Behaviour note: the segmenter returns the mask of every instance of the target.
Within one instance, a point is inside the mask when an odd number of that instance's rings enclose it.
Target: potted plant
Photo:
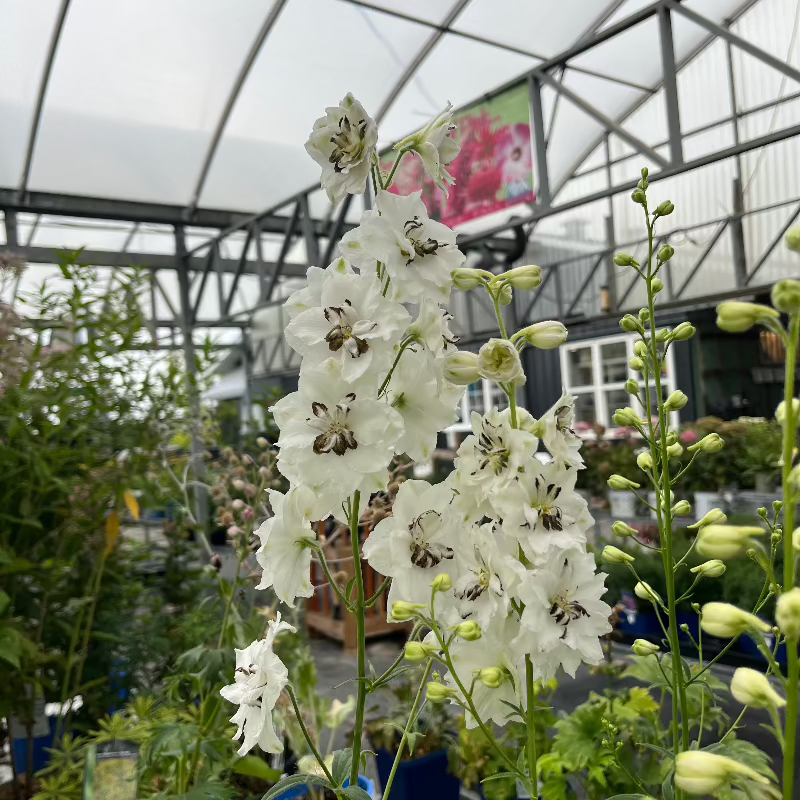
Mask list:
[[[616,431],[616,437],[612,440],[602,438],[604,432],[596,430],[597,438],[591,447],[587,445],[584,457],[587,469],[600,492],[606,490],[611,513],[614,518],[632,518],[638,515],[636,498],[629,492],[607,489],[607,482],[611,475],[626,472],[631,472],[636,469],[636,443],[627,429],[621,428]]]
[[[392,800],[410,800],[419,796],[419,787],[424,786],[428,796],[443,800],[459,800],[460,781],[449,769],[448,750],[456,740],[452,732],[454,722],[444,705],[425,703],[417,717],[412,731],[407,734],[400,761],[392,782]],[[388,698],[388,710],[384,704],[377,704],[370,709],[365,729],[375,752],[378,775],[382,787],[385,791],[405,728],[415,689],[410,680],[400,679],[383,691],[383,696]]]

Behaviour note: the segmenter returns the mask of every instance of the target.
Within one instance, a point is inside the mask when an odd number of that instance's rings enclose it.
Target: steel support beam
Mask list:
[[[713,248],[728,226],[730,220],[728,219],[718,225],[717,229],[709,240],[689,273],[675,295],[675,299],[680,299],[688,286],[702,265]]]
[[[192,196],[189,206],[190,210],[196,208],[221,138],[237,100],[264,43],[268,37],[285,5],[287,0],[275,0],[273,5],[253,43],[238,74],[209,144]]]
[[[655,163],[664,168],[669,167],[669,162],[645,143],[626,130],[614,120],[604,114],[578,94],[559,82],[546,72],[536,71],[542,81],[547,83],[557,92],[562,94],[603,126],[608,131],[616,134],[635,149]]]
[[[537,173],[534,182],[537,193],[536,201],[543,206],[549,206],[551,201],[548,166],[547,161],[547,143],[545,134],[540,82],[537,77],[532,75],[528,79],[531,118],[532,122],[531,133]]]
[[[735,286],[740,287],[746,286],[747,276],[746,252],[743,219],[745,209],[742,183],[740,177],[734,177],[732,184],[732,204],[733,214],[730,221],[732,242],[732,251]]]
[[[38,91],[37,98],[28,139],[23,169],[17,191],[22,195],[26,192],[33,160],[46,94],[67,12],[70,4],[70,0],[62,0],[52,33],[45,62],[44,68]]]
[[[307,262],[308,266],[320,266],[320,259],[319,242],[313,228],[312,221],[309,208],[308,195],[302,195],[299,200],[301,228],[306,248]],[[365,193],[365,199],[369,198],[370,187],[367,185]]]
[[[281,246],[278,259],[273,270],[267,287],[260,299],[267,302],[271,300],[278,281],[282,273],[287,255],[298,224],[300,211],[300,205],[299,200],[295,205],[291,216],[288,222],[284,239]],[[352,194],[346,197],[351,198]]]
[[[800,71],[790,65],[730,31],[674,0],[664,0],[668,7],[704,28],[714,35],[738,47],[757,59],[780,72],[795,81],[800,82]]]
[[[247,234],[238,265],[236,270],[231,288],[225,303],[223,315],[227,317],[230,313],[230,308],[233,302],[240,278],[247,262],[247,255],[253,236],[253,226],[248,226],[247,230]]]
[[[532,321],[531,314],[538,301],[543,295],[543,290],[557,271],[558,264],[548,265],[547,271],[543,278],[542,282],[537,289],[534,295],[528,304],[521,318],[520,324],[525,325]],[[467,293],[467,296],[471,296],[472,293]]]
[[[669,139],[670,155],[670,161],[674,164],[683,163],[683,154],[676,67],[672,23],[670,9],[662,5],[658,10],[660,40],[667,123]]]
[[[12,249],[16,252],[21,255],[19,247],[19,243],[17,219],[16,212],[9,209],[4,209],[4,222],[6,237],[7,248]]]
[[[218,249],[216,241],[206,257],[202,273],[201,272],[200,282],[191,313],[191,318],[192,322],[197,315],[205,290],[206,284],[215,259],[218,255]],[[186,263],[185,255],[182,259],[182,264]]]
[[[343,200],[338,214],[329,236],[328,241],[323,258],[323,266],[327,266],[331,262],[337,244],[343,233],[345,219],[352,201],[353,195],[347,194]]]
[[[598,271],[605,257],[601,254],[596,260],[584,279],[564,316],[568,318],[572,316],[575,309],[592,280]]]
[[[766,262],[774,250],[781,242],[789,229],[800,214],[800,202],[792,208],[786,221],[778,231],[762,254],[757,260],[752,269],[747,275],[744,281],[745,285],[749,285],[757,273]]]

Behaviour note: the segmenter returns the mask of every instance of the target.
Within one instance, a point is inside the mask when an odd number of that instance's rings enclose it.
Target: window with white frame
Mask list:
[[[635,378],[643,386],[642,376],[631,369],[628,362],[633,355],[633,346],[639,337],[629,334],[620,334],[596,339],[577,341],[561,346],[560,351],[561,374],[564,390],[575,397],[576,431],[588,433],[593,425],[599,424],[609,430],[617,427],[613,420],[615,410],[628,406],[633,407],[642,417],[646,416],[642,407],[625,390],[625,382],[630,378]],[[662,389],[665,399],[674,389],[675,374],[672,350],[669,349],[662,377]],[[651,380],[650,392],[653,404],[657,396]],[[675,411],[673,424],[678,425],[678,417]]]
[[[458,420],[445,430],[449,433],[471,431],[470,417],[473,411],[483,414],[494,407],[502,410],[508,406],[508,399],[504,391],[495,383],[486,379],[482,379],[467,386],[458,409]]]

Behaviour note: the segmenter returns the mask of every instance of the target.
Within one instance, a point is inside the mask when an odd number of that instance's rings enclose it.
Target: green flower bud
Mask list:
[[[642,372],[644,368],[644,363],[639,357],[635,356],[629,360],[629,367],[635,371]]]
[[[698,553],[703,556],[726,560],[735,557],[750,548],[752,544],[752,537],[764,536],[764,530],[757,526],[735,526],[719,524],[709,524],[701,527],[698,533],[696,547]]]
[[[431,587],[434,592],[447,592],[451,590],[453,585],[452,580],[448,574],[444,573],[437,575],[431,583]]]
[[[428,701],[434,704],[442,703],[455,696],[456,693],[454,689],[450,688],[439,682],[428,682],[426,689],[427,689],[426,696]]]
[[[475,641],[481,638],[482,632],[477,622],[473,620],[465,621],[456,626],[455,631],[458,637],[466,641]]]
[[[681,444],[676,442],[667,447],[667,453],[670,458],[679,458],[683,452],[683,448]]]
[[[680,752],[675,759],[675,787],[688,794],[706,796],[717,795],[720,790],[728,786],[732,779],[739,775],[765,785],[770,781],[751,768],[731,758],[702,750]]]
[[[642,189],[638,188],[632,192],[631,199],[636,203],[642,205],[645,203],[646,199],[645,193]]]
[[[686,449],[690,452],[700,451],[706,453],[715,453],[721,450],[724,446],[724,440],[716,433],[710,433]]]
[[[614,263],[618,266],[623,267],[630,266],[634,266],[638,267],[639,263],[629,255],[624,253],[618,253],[614,258]]]
[[[638,313],[639,320],[644,324],[649,320],[650,316],[649,310],[646,308],[641,308]]]
[[[614,421],[619,425],[625,427],[634,427],[643,424],[643,421],[633,409],[629,407],[624,407],[626,408],[616,410],[613,416]]]
[[[786,705],[786,701],[775,691],[767,677],[763,673],[751,668],[742,667],[735,670],[730,687],[731,693],[736,700],[744,705],[748,705],[754,708],[780,708]]]
[[[505,680],[505,676],[503,670],[497,667],[488,667],[480,670],[478,674],[478,678],[485,687],[492,689],[499,688]]]
[[[568,332],[566,328],[561,322],[555,321],[542,321],[527,327],[518,332],[513,338],[515,339],[518,337],[525,340],[529,344],[540,349],[552,349],[560,346],[567,340]]]
[[[641,170],[641,176],[646,179],[648,177],[649,171],[647,167],[642,167]]]
[[[688,516],[691,512],[691,504],[686,500],[684,499],[677,502],[672,508],[672,514],[675,516]]]
[[[619,324],[622,329],[628,332],[643,332],[643,328],[640,322],[632,314],[626,314],[620,319]]]
[[[664,287],[663,282],[657,278],[653,278],[651,281],[651,285],[653,293],[656,294],[662,291]]]
[[[634,343],[633,351],[635,355],[641,358],[645,358],[648,354],[647,346],[644,341],[639,340]]]
[[[656,331],[654,338],[656,342],[661,343],[667,342],[670,338],[671,334],[667,329],[663,328]]]
[[[637,381],[633,379],[628,379],[625,384],[625,389],[627,393],[634,396],[638,395],[639,389],[639,385]]]
[[[792,545],[794,550],[800,552],[800,527],[796,527],[792,534]]]
[[[779,312],[765,305],[738,301],[726,301],[717,306],[717,326],[724,331],[735,333],[746,331],[756,324],[763,324],[768,321],[779,319]]]
[[[660,647],[656,644],[650,642],[644,639],[636,639],[633,643],[631,649],[635,655],[643,657],[654,655],[660,652]]]
[[[711,559],[696,566],[690,569],[690,573],[699,574],[704,577],[711,578],[716,578],[722,576],[726,570],[725,563],[718,559]]]
[[[502,287],[498,296],[498,300],[499,304],[503,306],[507,306],[511,304],[513,298],[512,285],[507,283]]]
[[[439,652],[439,645],[426,644],[422,642],[411,641],[406,643],[404,649],[404,659],[413,663],[421,663],[426,661],[431,657]]]
[[[538,287],[542,282],[542,271],[540,267],[535,265],[527,265],[514,268],[504,273],[502,277],[509,282],[513,288],[523,290],[532,290]]]
[[[688,403],[688,398],[685,393],[679,390],[674,390],[669,396],[665,402],[664,407],[666,411],[673,411],[681,409]]]
[[[618,474],[614,474],[607,481],[609,487],[613,490],[621,491],[640,488],[640,484],[630,480]]]
[[[421,604],[411,603],[403,601],[397,601],[392,605],[391,614],[392,621],[397,622],[406,622],[416,617],[419,610],[425,609],[425,605]]]
[[[656,214],[659,216],[665,216],[669,215],[674,212],[674,207],[673,203],[668,200],[664,200],[656,209]]]
[[[797,312],[800,308],[800,281],[791,279],[784,279],[778,281],[773,287],[771,295],[772,303],[775,309],[782,312],[790,314]]]
[[[456,351],[446,355],[444,359],[443,373],[446,380],[457,385],[467,385],[480,380],[480,375],[478,371],[478,362],[479,358],[477,354],[467,351]]]
[[[722,638],[731,638],[744,633],[755,632],[768,633],[771,629],[768,624],[754,615],[744,611],[728,603],[716,602],[705,603],[702,609],[700,624],[703,631],[710,635]]]
[[[624,522],[622,521],[615,521],[611,527],[612,532],[617,535],[623,537],[630,537],[637,533],[636,529],[633,528]]]
[[[637,597],[643,600],[646,600],[654,604],[663,604],[659,594],[646,582],[639,581],[634,588],[634,592]]]
[[[453,286],[457,289],[462,290],[470,290],[478,287],[482,285],[484,280],[484,274],[482,270],[466,268],[458,268],[452,271]]]
[[[800,228],[794,227],[786,234],[786,242],[788,249],[796,252],[800,252]]]
[[[658,260],[662,263],[666,263],[668,261],[673,257],[674,253],[674,248],[668,244],[665,244],[659,251],[657,255]]]
[[[689,339],[695,335],[696,329],[688,322],[686,321],[681,323],[673,329],[671,336],[673,341],[684,341]]]
[[[653,465],[652,457],[650,453],[645,451],[639,454],[636,459],[637,465],[644,471],[648,471],[652,469]]]
[[[626,564],[633,563],[635,559],[634,557],[611,545],[606,545],[601,553],[601,557],[605,563],[612,564]]]
[[[800,587],[796,587],[781,594],[777,600],[776,609],[776,621],[780,629],[787,638],[794,640],[800,638]]]
[[[777,407],[775,413],[775,417],[779,424],[784,425],[786,418],[786,406],[785,401],[781,401]],[[797,419],[800,414],[800,399],[794,397],[791,404],[793,417]]]

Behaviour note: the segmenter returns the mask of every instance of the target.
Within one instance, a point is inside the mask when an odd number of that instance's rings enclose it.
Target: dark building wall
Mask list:
[[[526,405],[531,414],[537,418],[550,408],[560,398],[562,391],[562,383],[558,349],[542,350],[528,346],[523,352],[524,365],[528,379],[525,388]]]

